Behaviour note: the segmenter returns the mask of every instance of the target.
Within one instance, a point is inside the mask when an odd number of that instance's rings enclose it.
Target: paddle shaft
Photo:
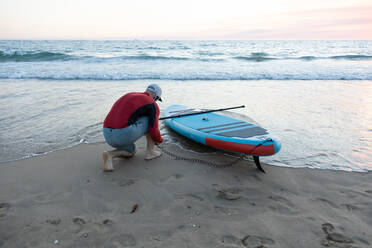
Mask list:
[[[200,114],[215,112],[234,109],[240,108],[244,108],[246,106],[242,105],[240,106],[225,108],[210,110],[203,111],[191,113],[185,114],[175,115],[159,118],[159,120],[161,120],[173,118],[188,116]]]

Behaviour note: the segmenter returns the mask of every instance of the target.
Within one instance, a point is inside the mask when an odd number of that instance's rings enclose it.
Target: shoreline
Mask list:
[[[111,173],[102,173],[102,151],[109,148],[105,143],[83,144],[35,157],[0,164],[0,247],[197,247],[291,247],[369,247],[372,243],[372,173],[361,173],[303,168],[288,168],[263,164],[266,174],[259,172],[251,161],[239,161],[232,167],[216,168],[181,160],[174,160],[165,154],[152,161],[144,161],[145,141],[141,138],[137,144],[138,152],[134,158],[114,160],[115,171]],[[208,160],[220,160],[214,154]]]
[[[84,142],[65,147],[60,148],[42,153],[33,155],[29,155],[28,157],[24,157],[11,160],[7,161],[0,161],[0,168],[3,166],[11,166],[11,163],[18,162],[20,162],[44,156],[46,156],[52,153],[64,151],[69,149],[73,149],[80,146],[91,145],[104,145],[107,143],[104,141],[99,141],[95,142],[87,143]],[[350,173],[368,173],[372,172],[371,170],[363,169],[366,171],[362,171],[341,169],[319,168],[314,168],[303,166],[305,167],[295,167],[283,165],[274,165],[269,163],[261,162],[263,165],[268,166],[291,169],[303,169],[332,171],[336,172],[338,171]],[[203,153],[208,154],[207,152],[199,152],[191,150],[188,148],[183,147],[183,152],[189,152],[200,155],[205,154]],[[226,154],[228,158],[229,157],[234,157],[234,154]],[[169,159],[173,160],[170,155],[166,155]],[[199,146],[204,146],[197,143],[193,143]],[[215,151],[219,152],[223,152],[224,151],[218,150]],[[113,147],[108,146],[108,149],[111,149]],[[169,145],[173,145],[171,142],[170,144],[166,144]],[[209,150],[209,147],[205,148]],[[210,153],[211,156],[214,153]],[[248,155],[247,155],[247,157],[252,157]],[[210,148],[213,149],[215,148]]]

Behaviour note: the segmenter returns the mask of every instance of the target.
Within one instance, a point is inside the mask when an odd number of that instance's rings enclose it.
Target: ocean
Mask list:
[[[246,105],[244,109],[234,110],[232,114],[243,120],[252,119],[281,138],[282,150],[274,156],[262,157],[261,161],[279,166],[356,171],[372,171],[372,41],[170,41],[148,41],[138,40],[116,41],[59,41],[1,40],[0,45],[0,162],[22,159],[85,143],[103,142],[102,121],[117,98],[130,91],[143,91],[148,83],[157,83],[163,88],[163,103],[158,104],[161,110],[172,104],[181,104],[196,108],[209,109]],[[161,133],[170,141],[169,130],[161,123]]]

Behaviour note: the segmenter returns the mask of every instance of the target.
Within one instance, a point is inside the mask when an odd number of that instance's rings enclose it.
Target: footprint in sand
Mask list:
[[[238,193],[241,193],[242,190],[238,188],[231,188],[229,189],[223,189],[216,191],[218,192],[217,197],[221,199],[232,201],[240,199],[242,196]]]
[[[6,216],[10,208],[10,204],[8,203],[0,203],[0,217],[2,217]]]
[[[200,196],[193,194],[186,194],[184,198],[187,199],[202,201],[204,201],[204,198]]]
[[[106,220],[103,220],[102,224],[106,225],[110,225],[114,224],[114,221],[109,219],[104,219]]]
[[[333,208],[338,208],[336,209],[340,208],[334,203],[327,199],[323,198],[316,198],[311,200],[318,202],[319,202],[323,204],[327,205]]]
[[[330,233],[334,230],[334,226],[330,223],[323,223],[322,226],[323,233],[324,231],[326,234]]]
[[[136,245],[136,241],[134,237],[132,235],[126,234],[122,234],[124,235],[118,235],[111,238],[108,242],[109,244],[106,246],[104,247],[111,248],[115,248],[128,247],[132,247]]]
[[[88,230],[93,230],[99,233],[104,236],[108,235],[106,234],[111,234],[113,230],[113,226],[115,225],[115,221],[114,221],[110,219],[105,219],[102,221],[98,222],[94,222],[89,225]]]
[[[321,240],[321,244],[326,247],[350,248],[357,248],[361,246],[358,246],[357,241],[361,242],[365,245],[369,245],[370,244],[366,241],[360,238],[355,238],[355,240],[352,239],[348,237],[343,234],[337,232],[333,232],[335,231],[335,227],[330,223],[326,223],[322,224],[322,229],[323,231],[326,235],[326,237]]]
[[[362,210],[360,208],[352,204],[341,204],[341,206],[345,207],[347,210],[351,211]]]
[[[47,218],[46,223],[54,225],[59,225],[61,223],[61,219],[57,218],[53,219],[48,219]]]
[[[246,235],[242,240],[242,242],[245,247],[252,248],[258,248],[256,247],[264,248],[268,248],[275,244],[275,241],[269,238],[265,237],[256,236],[252,235]]]
[[[72,220],[75,225],[74,230],[75,233],[78,233],[83,230],[84,226],[86,223],[86,222],[83,218],[77,217],[73,218]]]
[[[120,187],[124,187],[132,185],[136,183],[136,180],[132,179],[125,179],[122,181],[118,182],[118,186]]]
[[[78,217],[74,217],[76,218],[73,218],[73,223],[82,225],[86,224],[86,221],[82,218]]]
[[[269,208],[274,211],[279,213],[282,214],[292,215],[296,213],[295,206],[290,200],[284,197],[277,195],[273,195],[268,197],[271,200],[275,202],[275,205],[270,205]]]

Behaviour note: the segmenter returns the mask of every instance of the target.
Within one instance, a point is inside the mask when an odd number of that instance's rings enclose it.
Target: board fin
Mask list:
[[[253,156],[254,161],[257,168],[259,170],[264,173],[265,173],[265,172],[262,167],[259,160],[259,156]]]

